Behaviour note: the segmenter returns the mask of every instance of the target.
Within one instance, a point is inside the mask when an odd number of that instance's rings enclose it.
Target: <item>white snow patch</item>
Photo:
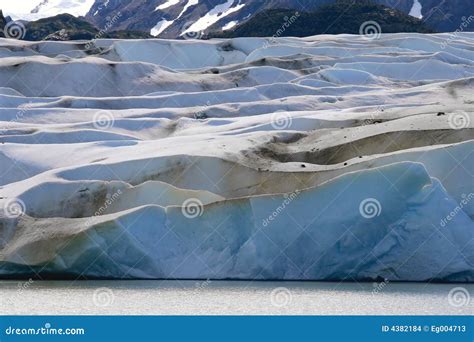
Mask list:
[[[238,21],[232,21],[228,22],[226,25],[225,24],[222,28],[223,31],[231,29],[237,25],[238,23]]]
[[[155,8],[155,11],[160,10],[162,10],[173,6],[179,4],[180,0],[167,0],[166,2],[160,5]]]
[[[239,4],[233,8],[232,5],[234,4],[234,0],[228,0],[227,2],[216,6],[204,16],[202,17],[181,34],[182,35],[192,32],[201,32],[203,31],[225,17],[242,9],[246,4]]]
[[[165,19],[164,19],[159,22],[151,29],[150,34],[155,37],[157,37],[158,36],[170,26],[175,22],[173,21],[169,21]]]
[[[410,15],[417,18],[421,19],[423,18],[422,11],[422,6],[419,0],[414,0],[414,2],[411,10],[409,14]]]
[[[16,1],[2,0],[0,6],[0,7],[5,15],[9,15],[14,19],[21,19],[31,21],[53,16],[63,13],[67,13],[78,17],[86,15],[95,2],[95,0],[49,0],[47,3],[42,0],[28,0]],[[32,12],[37,9],[37,14]]]
[[[187,4],[186,4],[181,12],[178,17],[178,19],[184,14],[185,14],[188,9],[192,6],[197,5],[199,2],[199,0],[188,0]]]

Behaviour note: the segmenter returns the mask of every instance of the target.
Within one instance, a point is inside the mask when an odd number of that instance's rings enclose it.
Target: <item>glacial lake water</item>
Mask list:
[[[303,282],[207,281],[16,281],[0,281],[0,314],[15,315],[20,314],[59,315],[187,315],[363,315],[474,315],[474,285],[461,284],[383,283],[337,283]]]

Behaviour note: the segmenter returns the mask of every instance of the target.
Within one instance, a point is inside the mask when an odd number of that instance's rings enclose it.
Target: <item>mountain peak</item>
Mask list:
[[[382,0],[360,0],[356,1],[334,0],[270,0],[266,1],[256,0],[153,0],[143,1],[97,0],[85,18],[98,27],[106,27],[108,19],[119,13],[123,15],[115,24],[116,29],[125,30],[133,29],[147,32],[159,38],[165,38],[200,37],[211,32],[232,30],[265,11],[278,9],[295,10],[302,12],[313,12],[322,6],[338,4],[342,14],[354,6],[359,6],[363,4],[372,5],[377,4],[398,10],[408,16],[411,12],[415,18],[423,16],[426,25],[436,31],[454,31],[459,28],[459,24],[462,20],[464,13],[474,13],[474,3],[470,0],[457,0],[446,2],[435,0],[408,0],[404,1]],[[445,13],[444,17],[438,14]]]
[[[94,4],[96,0],[23,0],[19,1],[3,1],[1,6],[5,14],[10,16],[15,20],[20,20],[32,21],[54,16],[63,13],[67,13],[77,17],[85,16],[89,10]]]
[[[383,5],[414,17],[421,18],[427,27],[435,31],[447,32],[459,30],[470,31],[474,29],[473,20],[466,19],[466,13],[474,13],[474,2],[470,0],[453,0],[449,1],[431,0],[408,0],[404,1],[382,0],[360,0],[356,1],[338,0],[211,0],[22,0],[21,2],[9,1],[1,5],[5,15],[11,15],[14,20],[21,19],[32,21],[47,17],[52,17],[62,13],[67,13],[76,17],[83,17],[98,30],[115,31],[129,31],[140,32],[160,38],[197,38],[217,32],[221,35],[225,35],[265,12],[271,10],[289,10],[310,13],[328,5],[334,5],[333,10],[336,18],[344,13],[352,11],[354,6],[368,5]],[[324,17],[316,20],[307,27],[297,24],[292,30],[315,31],[314,26],[321,27],[321,21],[326,21]],[[324,32],[333,32],[331,28],[348,25],[340,20],[328,26]],[[346,30],[334,30],[336,34]],[[361,14],[356,21],[366,16]],[[406,29],[411,25],[405,25]],[[408,16],[405,20],[410,21]]]
[[[211,36],[222,38],[241,37],[269,37],[276,36],[281,37],[286,36],[303,37],[324,34],[359,34],[365,23],[373,23],[374,34],[401,32],[412,32],[427,33],[432,31],[419,20],[398,10],[389,8],[366,0],[348,6],[349,0],[340,0],[335,3],[322,6],[313,12],[300,12],[290,9],[272,9],[263,11],[244,23],[230,30],[223,32],[217,28]]]

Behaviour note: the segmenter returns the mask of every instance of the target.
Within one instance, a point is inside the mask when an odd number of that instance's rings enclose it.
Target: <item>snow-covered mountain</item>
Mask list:
[[[148,30],[152,35],[164,38],[175,38],[185,35],[193,36],[203,34],[213,30],[228,30],[247,21],[253,16],[263,11],[271,9],[292,9],[300,11],[311,11],[323,5],[335,2],[335,0],[272,0],[268,1],[252,0],[125,0],[97,0],[87,16],[88,20],[101,27],[106,25],[107,19],[117,13],[122,13],[118,29]]]
[[[314,8],[319,4],[330,2],[332,0],[323,0],[313,1],[305,0],[301,1],[275,0],[271,1],[239,0],[138,0],[97,0],[87,15],[87,19],[100,27],[106,26],[107,18],[121,12],[121,19],[117,24],[119,29],[128,29],[149,31],[152,35],[168,38],[176,38],[185,34],[204,33],[212,27],[218,29],[229,29],[265,9],[290,6],[302,9],[307,8]]]
[[[88,21],[100,28],[109,27],[110,19],[114,17],[113,30],[132,30],[143,31],[162,38],[177,38],[184,35],[194,36],[206,33],[212,30],[228,30],[245,22],[256,14],[269,9],[292,9],[300,11],[311,11],[325,4],[333,3],[337,0],[270,0],[266,1],[256,0],[24,0],[20,1],[0,0],[0,7],[6,16],[10,16],[14,19],[35,20],[56,15],[62,13],[67,13],[77,16],[85,16]],[[455,31],[460,29],[470,31],[474,29],[473,20],[467,14],[474,13],[474,2],[470,0],[403,0],[399,1],[389,0],[372,0],[378,3],[400,10],[407,14],[424,19],[433,29],[441,31]]]
[[[294,9],[300,11],[311,11],[325,4],[333,3],[337,0],[273,0],[267,1],[251,0],[96,0],[87,16],[88,20],[100,27],[106,26],[107,20],[115,14],[121,13],[121,18],[117,24],[119,29],[129,29],[146,31],[163,38],[176,38],[187,34],[194,35],[206,33],[212,30],[228,30],[246,21],[253,16],[265,10],[280,8]],[[474,13],[474,2],[467,0],[446,1],[440,0],[404,0],[400,1],[386,0],[373,0],[377,3],[400,10],[405,13],[420,18],[424,18],[433,29],[443,31],[454,31],[460,28],[467,13]],[[470,30],[474,29],[468,25],[464,30]]]
[[[9,16],[14,19],[21,19],[30,21],[53,16],[64,13],[67,13],[78,17],[86,15],[96,0],[23,0],[19,1],[5,0],[0,0],[0,9],[2,9],[5,15]]]

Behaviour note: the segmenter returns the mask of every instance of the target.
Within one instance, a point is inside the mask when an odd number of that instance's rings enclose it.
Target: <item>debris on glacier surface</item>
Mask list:
[[[28,42],[0,38],[0,277],[102,278],[123,279],[272,279],[307,280],[474,281],[474,94],[474,33],[424,35],[384,34],[378,39],[347,35],[300,38],[239,38],[228,40],[96,40],[97,55],[89,53],[87,42]]]

